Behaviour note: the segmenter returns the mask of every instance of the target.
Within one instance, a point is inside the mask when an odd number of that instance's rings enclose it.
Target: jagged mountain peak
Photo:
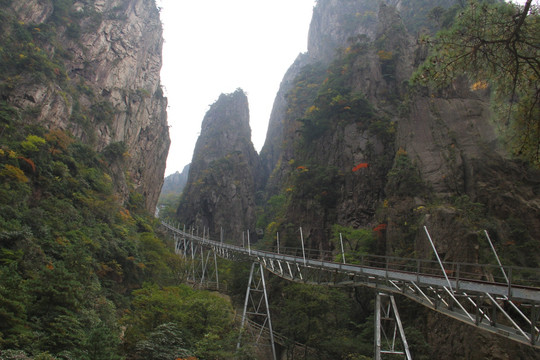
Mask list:
[[[242,232],[255,229],[255,194],[260,185],[262,172],[258,155],[251,141],[251,132],[249,124],[249,111],[247,95],[240,89],[230,94],[221,94],[216,102],[211,105],[202,122],[201,132],[196,144],[189,173],[188,181],[183,193],[178,211],[179,220],[189,226],[208,229],[214,237],[219,236],[222,230],[230,238],[239,238]]]

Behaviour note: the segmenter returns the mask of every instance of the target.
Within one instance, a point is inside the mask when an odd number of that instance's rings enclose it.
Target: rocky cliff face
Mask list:
[[[107,155],[118,193],[126,201],[130,191],[136,191],[146,197],[145,207],[152,212],[157,201],[162,183],[169,143],[168,129],[166,119],[166,101],[161,90],[159,76],[161,66],[162,30],[155,2],[147,0],[102,0],[96,1],[18,0],[3,2],[2,18],[3,42],[7,44],[3,58],[7,68],[0,78],[2,100],[21,110],[24,122],[38,122],[48,128],[68,130],[88,144]]]
[[[260,185],[262,173],[259,159],[251,141],[251,130],[249,124],[249,111],[247,98],[241,89],[231,94],[222,94],[210,108],[203,121],[200,135],[197,141],[191,165],[187,184],[178,209],[178,219],[188,227],[197,227],[202,235],[203,227],[210,231],[210,236],[218,240],[222,229],[226,239],[240,239],[244,231],[251,230],[251,235],[255,233],[256,212],[255,199],[256,190]]]
[[[183,168],[182,172],[177,172],[166,177],[165,177],[163,185],[161,192],[161,195],[165,195],[173,193],[178,194],[182,193],[183,190],[187,183],[189,173],[190,163]]]
[[[285,77],[272,114],[267,141],[260,156],[271,172],[266,193],[268,197],[285,192],[292,199],[289,214],[309,231],[311,223],[315,233],[322,231],[311,243],[316,246],[331,246],[322,239],[329,237],[333,223],[357,227],[370,227],[381,223],[387,225],[386,234],[380,241],[386,252],[412,256],[430,256],[425,236],[421,230],[425,224],[436,234],[437,245],[448,260],[475,261],[488,256],[477,233],[478,229],[487,228],[500,242],[502,252],[512,251],[503,245],[517,241],[527,248],[537,248],[539,203],[538,173],[511,159],[499,148],[496,135],[490,121],[489,95],[485,90],[473,91],[465,81],[457,79],[449,89],[435,93],[407,86],[408,79],[425,54],[408,29],[418,29],[412,9],[416,5],[426,15],[431,8],[420,1],[387,1],[374,8],[374,1],[340,1],[318,1],[312,20],[308,53],[297,60]],[[330,203],[321,200],[320,194],[305,190],[307,181],[312,181],[315,188],[333,183]],[[536,265],[539,259],[528,252],[515,261],[522,265]],[[516,240],[508,222],[519,223],[525,237]],[[364,170],[350,170],[360,164],[365,164]],[[444,0],[438,5],[449,5]]]
[[[255,228],[255,199],[261,210],[256,223],[265,228],[263,241],[272,245],[277,231],[283,246],[301,247],[298,228],[302,227],[306,246],[312,249],[336,250],[332,240],[334,226],[371,233],[352,253],[363,247],[374,253],[407,257],[431,258],[433,254],[423,228],[429,229],[443,260],[475,263],[492,261],[492,255],[481,230],[488,230],[503,259],[509,264],[537,267],[539,263],[540,173],[512,159],[500,147],[491,122],[488,90],[474,90],[464,79],[456,79],[450,87],[439,91],[411,85],[409,81],[414,70],[426,57],[426,49],[418,44],[417,33],[434,31],[442,20],[431,21],[428,15],[434,7],[454,5],[453,1],[397,0],[379,1],[357,0],[318,0],[310,27],[308,52],[299,56],[285,75],[273,106],[266,142],[261,152],[262,172],[249,140],[247,101],[242,93],[221,96],[206,115],[194,156],[185,196],[178,212],[181,221],[194,226],[210,228],[210,235],[218,239],[220,227],[237,238],[243,230]],[[433,348],[454,347],[444,354],[498,354],[503,358],[515,358],[532,352],[516,346],[495,347],[498,337],[475,332],[475,338],[481,339],[483,347],[475,349],[471,341],[459,349],[461,325],[452,323],[451,335],[431,336],[438,316],[426,311],[417,324]],[[443,359],[447,356],[434,351],[429,357]]]
[[[449,88],[437,92],[409,85],[408,80],[425,55],[425,50],[416,41],[417,31],[432,31],[425,27],[428,12],[436,5],[448,5],[453,2],[397,1],[346,1],[320,0],[315,8],[311,26],[308,53],[300,57],[285,76],[272,113],[267,140],[260,156],[271,171],[265,192],[269,217],[266,230],[269,241],[279,230],[281,242],[291,246],[299,246],[298,226],[302,226],[305,241],[310,248],[331,249],[332,226],[336,224],[357,229],[376,229],[374,251],[384,254],[408,257],[431,258],[433,254],[422,227],[427,226],[443,260],[465,262],[492,262],[492,255],[481,230],[487,229],[506,263],[535,267],[539,264],[540,175],[538,171],[510,158],[500,147],[490,117],[489,92],[474,90],[464,79],[457,79]],[[497,338],[482,333],[483,348],[474,350],[487,355]],[[522,350],[509,346],[495,351],[510,358]],[[286,210],[278,215],[272,208],[278,198]],[[432,336],[428,338],[434,348],[438,348],[440,339]],[[418,13],[424,14],[425,19],[418,23]],[[432,325],[433,317],[429,314],[425,316]],[[474,353],[469,349],[459,349],[465,353]]]

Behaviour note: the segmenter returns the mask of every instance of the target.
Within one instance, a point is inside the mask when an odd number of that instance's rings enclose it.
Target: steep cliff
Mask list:
[[[335,249],[335,227],[361,229],[372,233],[372,238],[364,244],[373,253],[430,259],[434,255],[422,227],[427,226],[444,261],[492,263],[493,257],[481,230],[487,229],[506,264],[537,267],[540,262],[540,173],[528,165],[512,158],[501,148],[491,120],[489,89],[477,89],[463,79],[457,79],[446,89],[437,91],[408,84],[412,73],[426,56],[426,50],[417,39],[418,32],[430,32],[455,14],[455,9],[431,11],[437,6],[455,5],[453,1],[320,1],[315,8],[311,26],[308,53],[301,56],[285,76],[272,113],[267,140],[260,156],[270,172],[265,191],[265,239],[272,244],[277,230],[284,245],[300,246],[298,227],[302,226],[307,247],[328,250]],[[468,342],[455,353],[497,354],[502,357],[514,357],[523,350],[515,346],[496,347],[497,337],[475,333],[483,345],[473,351],[474,344]],[[442,338],[426,336],[435,350]],[[436,320],[428,313],[425,334]],[[525,349],[526,357],[535,358],[533,353]],[[351,258],[356,249],[350,248]]]
[[[434,231],[440,250],[448,260],[478,261],[482,255],[488,261],[489,255],[476,231],[485,227],[497,238],[502,252],[513,252],[505,244],[520,242],[519,246],[530,250],[538,247],[539,231],[538,172],[512,159],[500,148],[491,120],[488,90],[472,90],[465,80],[456,79],[451,88],[436,92],[408,85],[408,80],[425,55],[425,50],[408,30],[419,28],[412,10],[416,6],[425,15],[434,7],[422,1],[383,1],[373,13],[374,1],[318,1],[312,20],[308,53],[300,57],[285,76],[272,113],[267,141],[261,153],[264,164],[272,170],[266,190],[267,199],[280,194],[287,195],[289,212],[283,223],[293,222],[305,227],[307,238],[315,247],[329,248],[332,224],[369,228],[381,223],[385,224],[385,236],[379,239],[379,248],[389,254],[396,253],[409,256],[430,256],[425,236],[420,230],[425,224]],[[521,265],[537,266],[538,252],[527,250],[512,260]],[[514,233],[524,235],[518,240]]]
[[[210,107],[204,118],[201,129],[201,133],[197,141],[192,160],[188,180],[178,210],[178,217],[181,223],[198,228],[201,234],[205,227],[213,238],[219,238],[222,229],[226,239],[240,239],[242,233],[249,229],[253,235],[255,231],[256,216],[255,195],[261,181],[262,172],[259,159],[251,141],[251,130],[249,124],[249,111],[247,98],[243,91],[239,89],[233,93],[221,95],[217,101]]]
[[[166,118],[166,101],[161,90],[159,76],[161,66],[162,30],[155,2],[147,0],[112,0],[90,1],[60,0],[7,0],[2,2],[2,57],[3,71],[0,75],[1,101],[18,109],[22,123],[38,123],[50,129],[66,130],[104,154],[112,173],[117,192],[124,201],[128,199],[130,192],[134,191],[144,196],[146,209],[153,211],[162,185],[169,140]]]
[[[298,227],[303,229],[304,246],[337,253],[338,232],[343,232],[348,262],[353,262],[364,253],[428,259],[434,256],[423,228],[428,227],[443,260],[476,263],[492,263],[493,256],[481,230],[488,230],[505,264],[537,267],[540,262],[540,175],[538,171],[513,158],[502,149],[492,123],[489,89],[474,87],[463,78],[457,78],[444,90],[436,90],[413,84],[408,80],[426,57],[427,49],[419,42],[419,34],[432,32],[452,21],[461,2],[449,0],[430,1],[424,0],[318,0],[309,31],[308,53],[299,55],[284,77],[274,103],[265,144],[258,159],[249,140],[247,100],[242,92],[221,96],[206,115],[195,151],[188,182],[177,214],[179,220],[189,226],[210,228],[210,237],[219,238],[221,228],[225,229],[225,238],[238,238],[242,231],[257,227],[265,229],[261,246],[274,246],[277,231],[282,246],[301,247]],[[463,340],[463,325],[446,320],[445,327],[452,330],[441,336],[440,315],[407,303],[405,316],[416,332],[416,344],[429,344],[417,354],[430,358],[449,359],[455,354],[464,357],[535,358],[534,350],[511,343],[499,341],[498,337],[468,328],[473,335]],[[367,320],[371,310],[357,298],[361,308],[358,319]],[[443,354],[436,352],[440,348],[448,349]],[[483,272],[478,278],[493,276]],[[328,345],[329,354],[336,350]],[[278,316],[287,316],[284,309]]]

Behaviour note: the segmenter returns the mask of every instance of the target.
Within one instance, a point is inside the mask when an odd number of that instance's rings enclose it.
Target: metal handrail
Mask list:
[[[266,250],[260,250],[253,247],[249,248],[212,240],[184,232],[166,223],[162,222],[164,226],[182,235],[193,239],[204,245],[227,249],[240,255],[249,257],[266,256],[277,258],[284,258],[304,266],[303,255],[312,266],[314,260],[322,267],[325,263],[333,264],[332,269],[342,269],[338,265],[355,266],[365,268],[380,269],[400,273],[408,273],[417,276],[427,276],[435,278],[444,278],[437,261],[424,259],[404,258],[390,256],[363,254],[353,262],[342,263],[334,261],[336,255],[330,251],[323,251],[316,249],[305,249],[303,254],[302,249],[289,247],[280,247],[279,253]],[[501,270],[499,266],[491,264],[483,264],[448,262],[443,262],[448,278],[457,284],[464,281],[469,281],[508,287],[511,291],[514,287],[536,289],[540,294],[540,269],[512,266],[503,266],[508,278],[508,282],[502,276],[494,275]],[[527,278],[519,278],[518,274],[527,274]]]

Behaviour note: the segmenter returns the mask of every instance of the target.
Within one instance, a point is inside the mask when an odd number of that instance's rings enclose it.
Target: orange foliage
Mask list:
[[[126,221],[131,219],[131,217],[130,213],[128,209],[123,208],[119,210],[119,215],[122,220]]]
[[[485,89],[488,87],[488,83],[485,81],[481,81],[483,80],[476,82],[475,83],[471,85],[471,90],[474,91]]]
[[[23,157],[22,158],[21,156],[17,158],[20,159],[26,162],[31,167],[33,172],[36,172],[36,166],[34,162],[30,159]]]
[[[381,50],[377,52],[377,54],[380,60],[385,61],[391,60],[393,57],[393,53],[388,51],[382,50]]]
[[[382,223],[380,224],[374,228],[373,227],[373,231],[379,232],[385,229],[386,229],[387,225],[387,224]]]
[[[50,133],[45,134],[45,138],[48,142],[53,144],[57,146],[62,150],[66,150],[68,146],[74,142],[74,141],[67,133],[62,130],[58,129],[54,129],[50,131],[48,132]],[[53,152],[52,148],[50,152]]]
[[[355,172],[362,168],[366,168],[368,167],[368,163],[360,163],[351,169],[353,170],[351,171]]]

